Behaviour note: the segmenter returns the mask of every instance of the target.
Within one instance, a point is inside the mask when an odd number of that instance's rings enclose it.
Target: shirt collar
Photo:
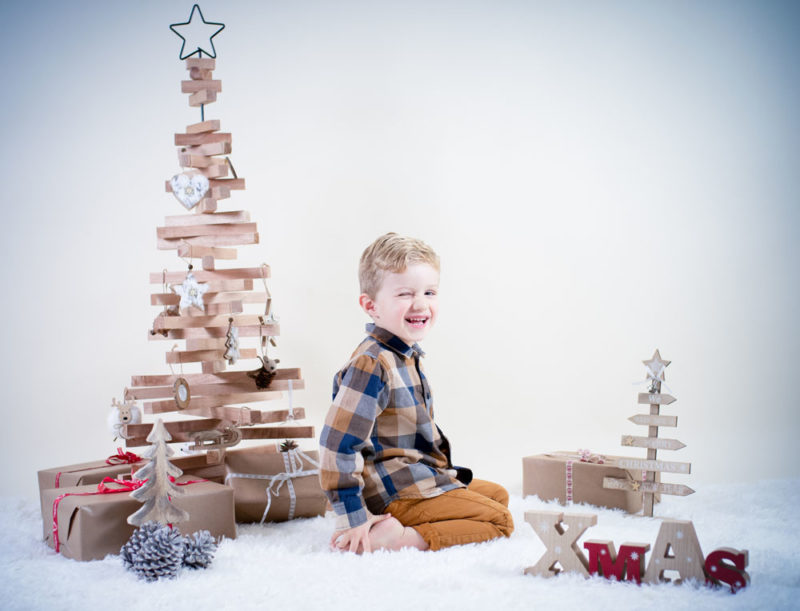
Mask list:
[[[411,358],[415,355],[424,356],[424,352],[416,342],[411,347],[394,334],[383,328],[378,326],[373,323],[366,324],[366,330],[369,335],[381,344],[407,358]]]

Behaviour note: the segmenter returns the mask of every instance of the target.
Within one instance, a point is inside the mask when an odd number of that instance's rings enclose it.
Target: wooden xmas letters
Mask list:
[[[681,579],[718,586],[727,585],[733,593],[749,585],[749,576],[745,570],[748,564],[748,551],[721,547],[704,558],[692,521],[663,520],[650,559],[645,568],[645,556],[651,545],[644,543],[623,543],[617,553],[611,540],[589,540],[582,545],[589,553],[588,560],[576,542],[586,530],[597,522],[597,514],[567,514],[549,511],[527,511],[525,517],[547,549],[534,566],[525,569],[525,574],[547,577],[552,577],[561,571],[578,573],[585,577],[598,576],[619,581],[626,580],[653,584],[670,581],[664,573],[673,571]]]

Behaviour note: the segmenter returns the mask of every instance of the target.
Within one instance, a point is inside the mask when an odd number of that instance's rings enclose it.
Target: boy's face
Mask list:
[[[360,295],[359,303],[376,324],[397,336],[409,345],[422,340],[436,321],[438,306],[438,295],[439,273],[428,263],[410,264],[402,273],[385,272],[382,284],[374,299],[365,294]]]

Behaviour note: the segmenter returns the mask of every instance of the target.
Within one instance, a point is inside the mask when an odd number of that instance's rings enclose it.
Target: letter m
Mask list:
[[[607,579],[615,579],[619,581],[626,579],[640,584],[644,571],[645,564],[644,559],[645,554],[650,548],[650,544],[634,543],[624,543],[617,554],[613,542],[604,540],[591,540],[584,542],[584,547],[589,553],[589,561],[588,571],[590,575],[600,574]]]

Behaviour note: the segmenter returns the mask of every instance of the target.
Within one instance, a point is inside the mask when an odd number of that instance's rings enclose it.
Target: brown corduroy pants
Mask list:
[[[396,518],[405,526],[413,527],[423,538],[431,551],[455,545],[487,541],[502,536],[510,536],[514,528],[512,516],[507,507],[509,497],[507,491],[501,486],[492,482],[474,479],[467,488],[451,490],[432,498],[397,499],[388,505],[383,513],[389,513]]]

